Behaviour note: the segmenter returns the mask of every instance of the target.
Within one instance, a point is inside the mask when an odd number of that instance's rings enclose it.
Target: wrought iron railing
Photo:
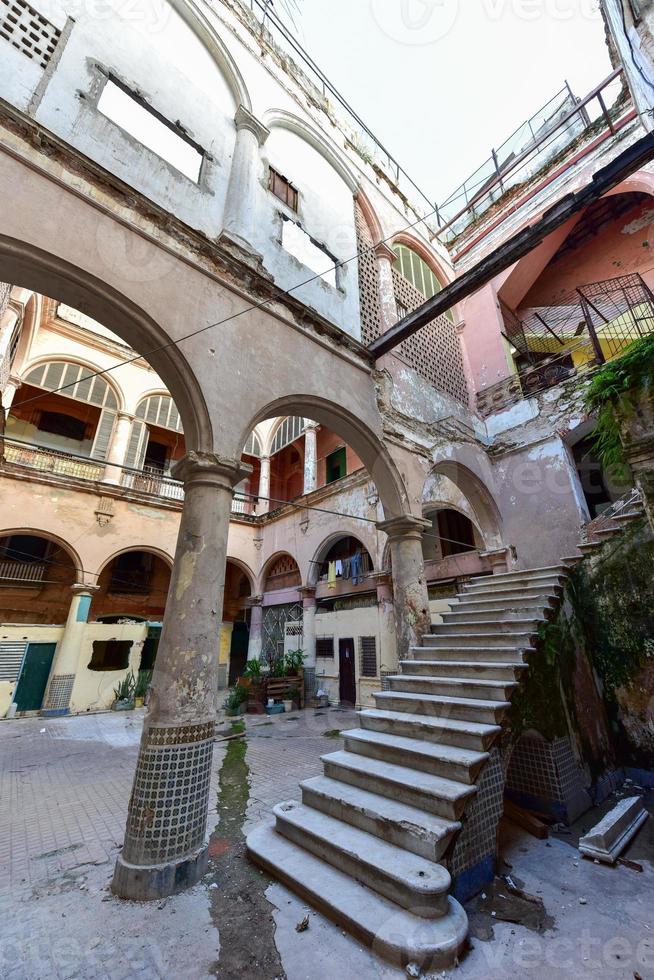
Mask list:
[[[33,587],[40,584],[44,578],[45,568],[45,563],[37,562],[27,562],[12,560],[0,561],[0,587]]]
[[[598,540],[597,532],[620,527],[620,519],[628,515],[635,515],[639,513],[642,503],[642,492],[637,488],[632,488],[608,506],[596,517],[581,527],[581,538],[583,543],[588,543]]]
[[[89,480],[99,480],[102,476],[104,469],[104,463],[85,459],[81,457],[56,450],[4,438],[4,454],[7,461],[17,465],[29,467],[43,472]]]
[[[167,476],[160,471],[153,468],[144,468],[143,471],[124,471],[121,482],[124,487],[169,499],[178,500],[183,500],[184,495],[183,484]]]

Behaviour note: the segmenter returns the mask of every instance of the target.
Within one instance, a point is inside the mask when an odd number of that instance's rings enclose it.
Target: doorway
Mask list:
[[[235,685],[237,680],[243,673],[247,661],[249,641],[249,632],[247,623],[243,621],[236,621],[233,625],[231,640],[228,684],[231,686]]]
[[[41,709],[44,695],[47,684],[56,647],[56,643],[30,643],[28,646],[14,698],[18,711],[33,711]]]
[[[355,664],[354,645],[354,639],[339,639],[339,698],[342,705],[354,706],[356,702]]]

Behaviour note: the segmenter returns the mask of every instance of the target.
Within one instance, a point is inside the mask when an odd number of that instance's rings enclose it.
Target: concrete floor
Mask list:
[[[297,719],[248,720],[247,744],[236,762],[245,776],[242,825],[236,828],[238,840],[220,818],[231,769],[226,743],[216,743],[210,827],[219,826],[212,837],[212,851],[218,856],[207,879],[189,892],[157,904],[139,905],[114,898],[106,891],[121,838],[142,720],[138,713],[100,715],[58,720],[27,719],[0,723],[0,980],[165,978],[169,980],[242,977],[335,980],[404,977],[378,960],[332,924],[311,911],[309,928],[299,934],[294,927],[310,911],[287,890],[252,871],[242,857],[242,835],[279,800],[297,796],[297,781],[320,771],[319,756],[340,746],[337,731],[353,725],[352,713],[331,710],[320,715],[305,713]],[[541,897],[552,923],[542,934],[488,915],[474,915],[472,948],[453,975],[471,979],[589,977],[654,979],[654,820],[647,822],[627,855],[644,866],[642,874],[625,867],[610,868],[581,859],[575,847],[575,832],[540,842],[506,822],[502,837],[502,856],[526,890]],[[596,822],[596,813],[581,819],[584,829]],[[231,948],[220,948],[221,926]],[[223,854],[231,854],[231,863],[221,864]]]

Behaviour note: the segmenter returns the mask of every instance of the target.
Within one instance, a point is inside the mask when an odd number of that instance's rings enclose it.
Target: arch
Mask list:
[[[314,552],[307,576],[307,585],[311,586],[315,586],[319,580],[320,563],[325,560],[326,556],[334,545],[344,538],[352,538],[356,540],[369,556],[372,567],[374,571],[374,562],[371,550],[364,542],[359,535],[344,530],[334,532],[328,535],[322,542]]]
[[[225,78],[232,93],[237,107],[241,103],[246,109],[251,110],[252,106],[250,95],[242,75],[234,59],[211,22],[204,13],[198,4],[190,0],[168,0],[171,6],[187,24],[204,45]]]
[[[414,252],[422,259],[435,275],[439,282],[442,288],[452,281],[454,277],[451,271],[448,271],[436,254],[423,242],[417,237],[408,232],[400,232],[392,238],[390,243],[391,247],[395,245],[402,245]]]
[[[430,507],[431,501],[425,500],[427,483],[434,475],[444,475],[453,482],[467,500],[475,517],[474,521],[481,535],[487,551],[502,548],[502,538],[501,529],[502,523],[500,511],[491,493],[481,479],[467,466],[455,460],[441,460],[432,467],[423,489],[423,506]],[[469,514],[463,515],[471,519]]]
[[[0,529],[0,539],[14,535],[21,535],[39,537],[49,541],[56,545],[66,552],[72,563],[75,571],[77,581],[81,583],[85,581],[84,576],[89,571],[84,569],[78,553],[67,541],[52,532],[43,530],[39,528],[23,527],[16,527],[18,528]]]
[[[281,397],[261,409],[242,431],[240,445],[244,444],[247,434],[258,424],[267,419],[291,415],[298,415],[324,425],[340,436],[359,456],[376,486],[387,519],[410,512],[408,496],[402,479],[395,463],[383,442],[363,422],[338,404],[315,395],[295,394]]]
[[[263,121],[268,129],[279,128],[290,131],[310,145],[322,156],[339,175],[354,196],[357,192],[359,187],[358,179],[335,146],[329,141],[317,130],[297,116],[285,110],[279,109],[271,109],[264,114]]]
[[[300,581],[294,586],[279,586],[278,589],[297,588],[301,585],[302,578],[299,564],[296,558],[290,552],[283,550],[279,550],[272,555],[266,561],[260,575],[261,589],[262,593],[266,591],[270,571],[280,559],[288,558],[294,563]]]
[[[38,358],[24,366],[20,376],[22,383],[40,387],[47,391],[54,391],[60,387],[66,385],[63,391],[55,392],[78,401],[87,402],[99,408],[105,407],[113,411],[119,411],[125,408],[125,398],[122,389],[115,379],[104,374],[93,378],[89,386],[89,395],[92,388],[100,388],[104,385],[113,395],[117,404],[102,404],[83,398],[79,398],[74,392],[77,385],[81,384],[90,375],[95,375],[102,370],[101,366],[80,358],[67,359],[63,356],[49,356],[45,355]],[[60,364],[63,366],[61,379],[50,388],[45,384],[37,384],[28,377],[47,365]],[[79,366],[85,373],[81,374],[78,380],[74,382],[65,380],[66,368],[69,364],[72,367]],[[46,371],[42,380],[46,381],[50,372]]]
[[[82,269],[33,245],[0,234],[0,263],[5,277],[12,282],[76,308],[100,322],[110,322],[112,331],[145,357],[163,381],[178,407],[190,449],[211,451],[213,445],[211,420],[202,390],[181,349],[172,343],[168,334],[137,305],[109,285]]]
[[[278,420],[269,433],[266,454],[271,456],[281,451],[293,442],[297,440],[304,433],[306,426],[306,420],[301,416],[287,416]],[[289,423],[285,434],[281,431],[285,423]]]
[[[135,417],[143,421],[147,424],[155,425],[183,435],[183,429],[181,417],[173,399],[168,391],[159,391],[142,396],[138,401],[135,411]],[[155,405],[155,399],[160,400]]]
[[[369,231],[373,246],[379,244],[384,240],[384,236],[380,222],[374,209],[368,197],[360,186],[356,194],[356,201],[360,208]]]
[[[15,287],[11,289],[9,308],[15,310],[19,308],[17,315],[21,321],[20,335],[12,368],[12,374],[21,374],[41,321],[43,298],[40,294],[28,289]]]
[[[247,577],[250,587],[251,596],[255,593],[256,577],[248,565],[243,560],[228,554],[225,561],[235,566]]]
[[[252,430],[243,448],[243,455],[249,455],[260,459],[262,455],[262,445],[259,436]]]
[[[98,579],[111,562],[121,555],[132,552],[145,552],[153,555],[163,561],[172,572],[174,558],[163,550],[149,545],[134,545],[128,547],[120,548],[104,560],[97,572],[92,574]]]

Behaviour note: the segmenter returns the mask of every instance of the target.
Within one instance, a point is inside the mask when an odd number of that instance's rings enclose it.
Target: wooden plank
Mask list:
[[[516,805],[512,801],[505,799],[503,815],[526,830],[533,836],[539,839],[545,839],[550,835],[547,826],[533,814]]]

